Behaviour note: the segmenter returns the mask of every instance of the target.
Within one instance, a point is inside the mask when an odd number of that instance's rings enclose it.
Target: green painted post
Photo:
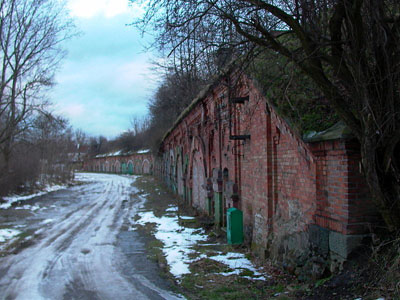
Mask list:
[[[219,227],[221,226],[222,220],[222,192],[214,192],[214,216],[215,224]]]
[[[242,244],[243,242],[243,213],[242,211],[237,209],[238,208],[229,208],[227,211],[227,236],[228,244]]]
[[[207,207],[206,208],[209,216],[211,216],[212,210],[212,201],[211,197],[206,197],[206,203]]]
[[[172,186],[172,190],[175,195],[177,193],[177,189],[174,181],[171,182]]]

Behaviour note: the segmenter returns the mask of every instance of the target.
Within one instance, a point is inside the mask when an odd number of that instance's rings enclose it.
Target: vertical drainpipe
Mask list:
[[[222,144],[222,139],[224,138],[222,135],[222,105],[225,98],[220,98],[218,102],[217,108],[218,124],[218,139],[219,165],[218,176],[216,180],[216,184],[214,190],[214,220],[217,227],[219,229],[221,224],[222,218],[222,212],[223,208],[222,205],[223,201],[222,188],[222,151],[223,153]],[[228,97],[228,113],[230,111],[229,95]],[[230,126],[230,119],[229,120],[229,128]],[[230,118],[230,113],[228,117]]]
[[[234,199],[232,199],[234,202],[234,207],[241,209],[242,208],[238,206],[241,193],[240,183],[241,179],[240,158],[240,150],[238,153],[238,148],[240,144],[240,140],[233,140],[233,146],[234,166],[234,170],[235,176],[234,180],[236,188],[234,186],[234,190],[236,190]],[[229,77],[228,85],[228,89],[229,117],[229,136],[235,136],[240,134],[239,121],[239,117],[238,112],[235,108],[235,106],[231,105],[232,99],[231,82],[231,78]]]
[[[235,114],[235,110],[234,106],[231,105],[232,97],[231,81],[231,77],[229,75],[228,80],[228,104],[229,132],[229,137],[236,135],[236,129]],[[233,145],[232,150],[233,148],[234,164],[234,169],[235,177],[234,182],[237,183],[238,178],[237,161],[237,157],[236,140],[233,140]]]
[[[271,234],[273,231],[273,204],[274,200],[273,187],[273,156],[272,152],[273,150],[273,146],[271,122],[271,112],[270,107],[266,103],[266,123],[267,129],[266,127],[267,153],[267,212],[268,234]]]
[[[238,186],[238,190],[239,200],[241,197],[241,162],[242,148],[242,144],[240,140],[238,140],[236,141],[237,155],[237,159],[238,177],[237,182]],[[240,135],[241,134],[240,127],[241,123],[240,122],[240,111],[238,110],[236,110],[237,126],[236,131],[236,135]],[[243,212],[243,208],[242,205],[243,205],[242,201],[239,201],[239,210],[240,208]]]
[[[276,135],[274,136],[273,147],[273,204],[274,210],[275,210],[277,206],[278,196],[278,170],[277,159],[278,161],[277,154],[277,145],[279,144],[280,140],[280,131],[277,127],[276,131]]]

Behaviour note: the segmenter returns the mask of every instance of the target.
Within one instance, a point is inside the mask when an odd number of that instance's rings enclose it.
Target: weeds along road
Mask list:
[[[0,212],[0,227],[17,228],[22,232],[18,241],[2,250],[3,257],[0,258],[0,299],[177,299],[181,298],[168,290],[168,284],[159,277],[157,268],[147,260],[143,241],[137,232],[127,231],[129,221],[143,203],[143,199],[138,195],[136,189],[133,185],[134,177],[105,174],[77,174],[78,179],[86,183],[27,201],[20,207],[12,207]]]

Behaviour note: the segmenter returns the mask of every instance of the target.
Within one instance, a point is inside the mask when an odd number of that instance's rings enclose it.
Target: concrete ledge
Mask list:
[[[350,253],[361,244],[362,240],[367,236],[365,235],[346,235],[336,232],[331,231],[329,234],[329,245],[330,251],[338,255],[344,259],[347,259]]]

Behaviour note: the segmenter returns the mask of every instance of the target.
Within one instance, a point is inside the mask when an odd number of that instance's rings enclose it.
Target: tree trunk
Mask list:
[[[389,231],[394,231],[400,229],[400,220],[399,197],[400,186],[398,182],[391,180],[394,176],[385,176],[383,162],[383,157],[380,157],[382,151],[379,151],[377,138],[365,136],[361,142],[361,151],[362,163],[367,184],[368,184],[372,199],[387,226]]]

